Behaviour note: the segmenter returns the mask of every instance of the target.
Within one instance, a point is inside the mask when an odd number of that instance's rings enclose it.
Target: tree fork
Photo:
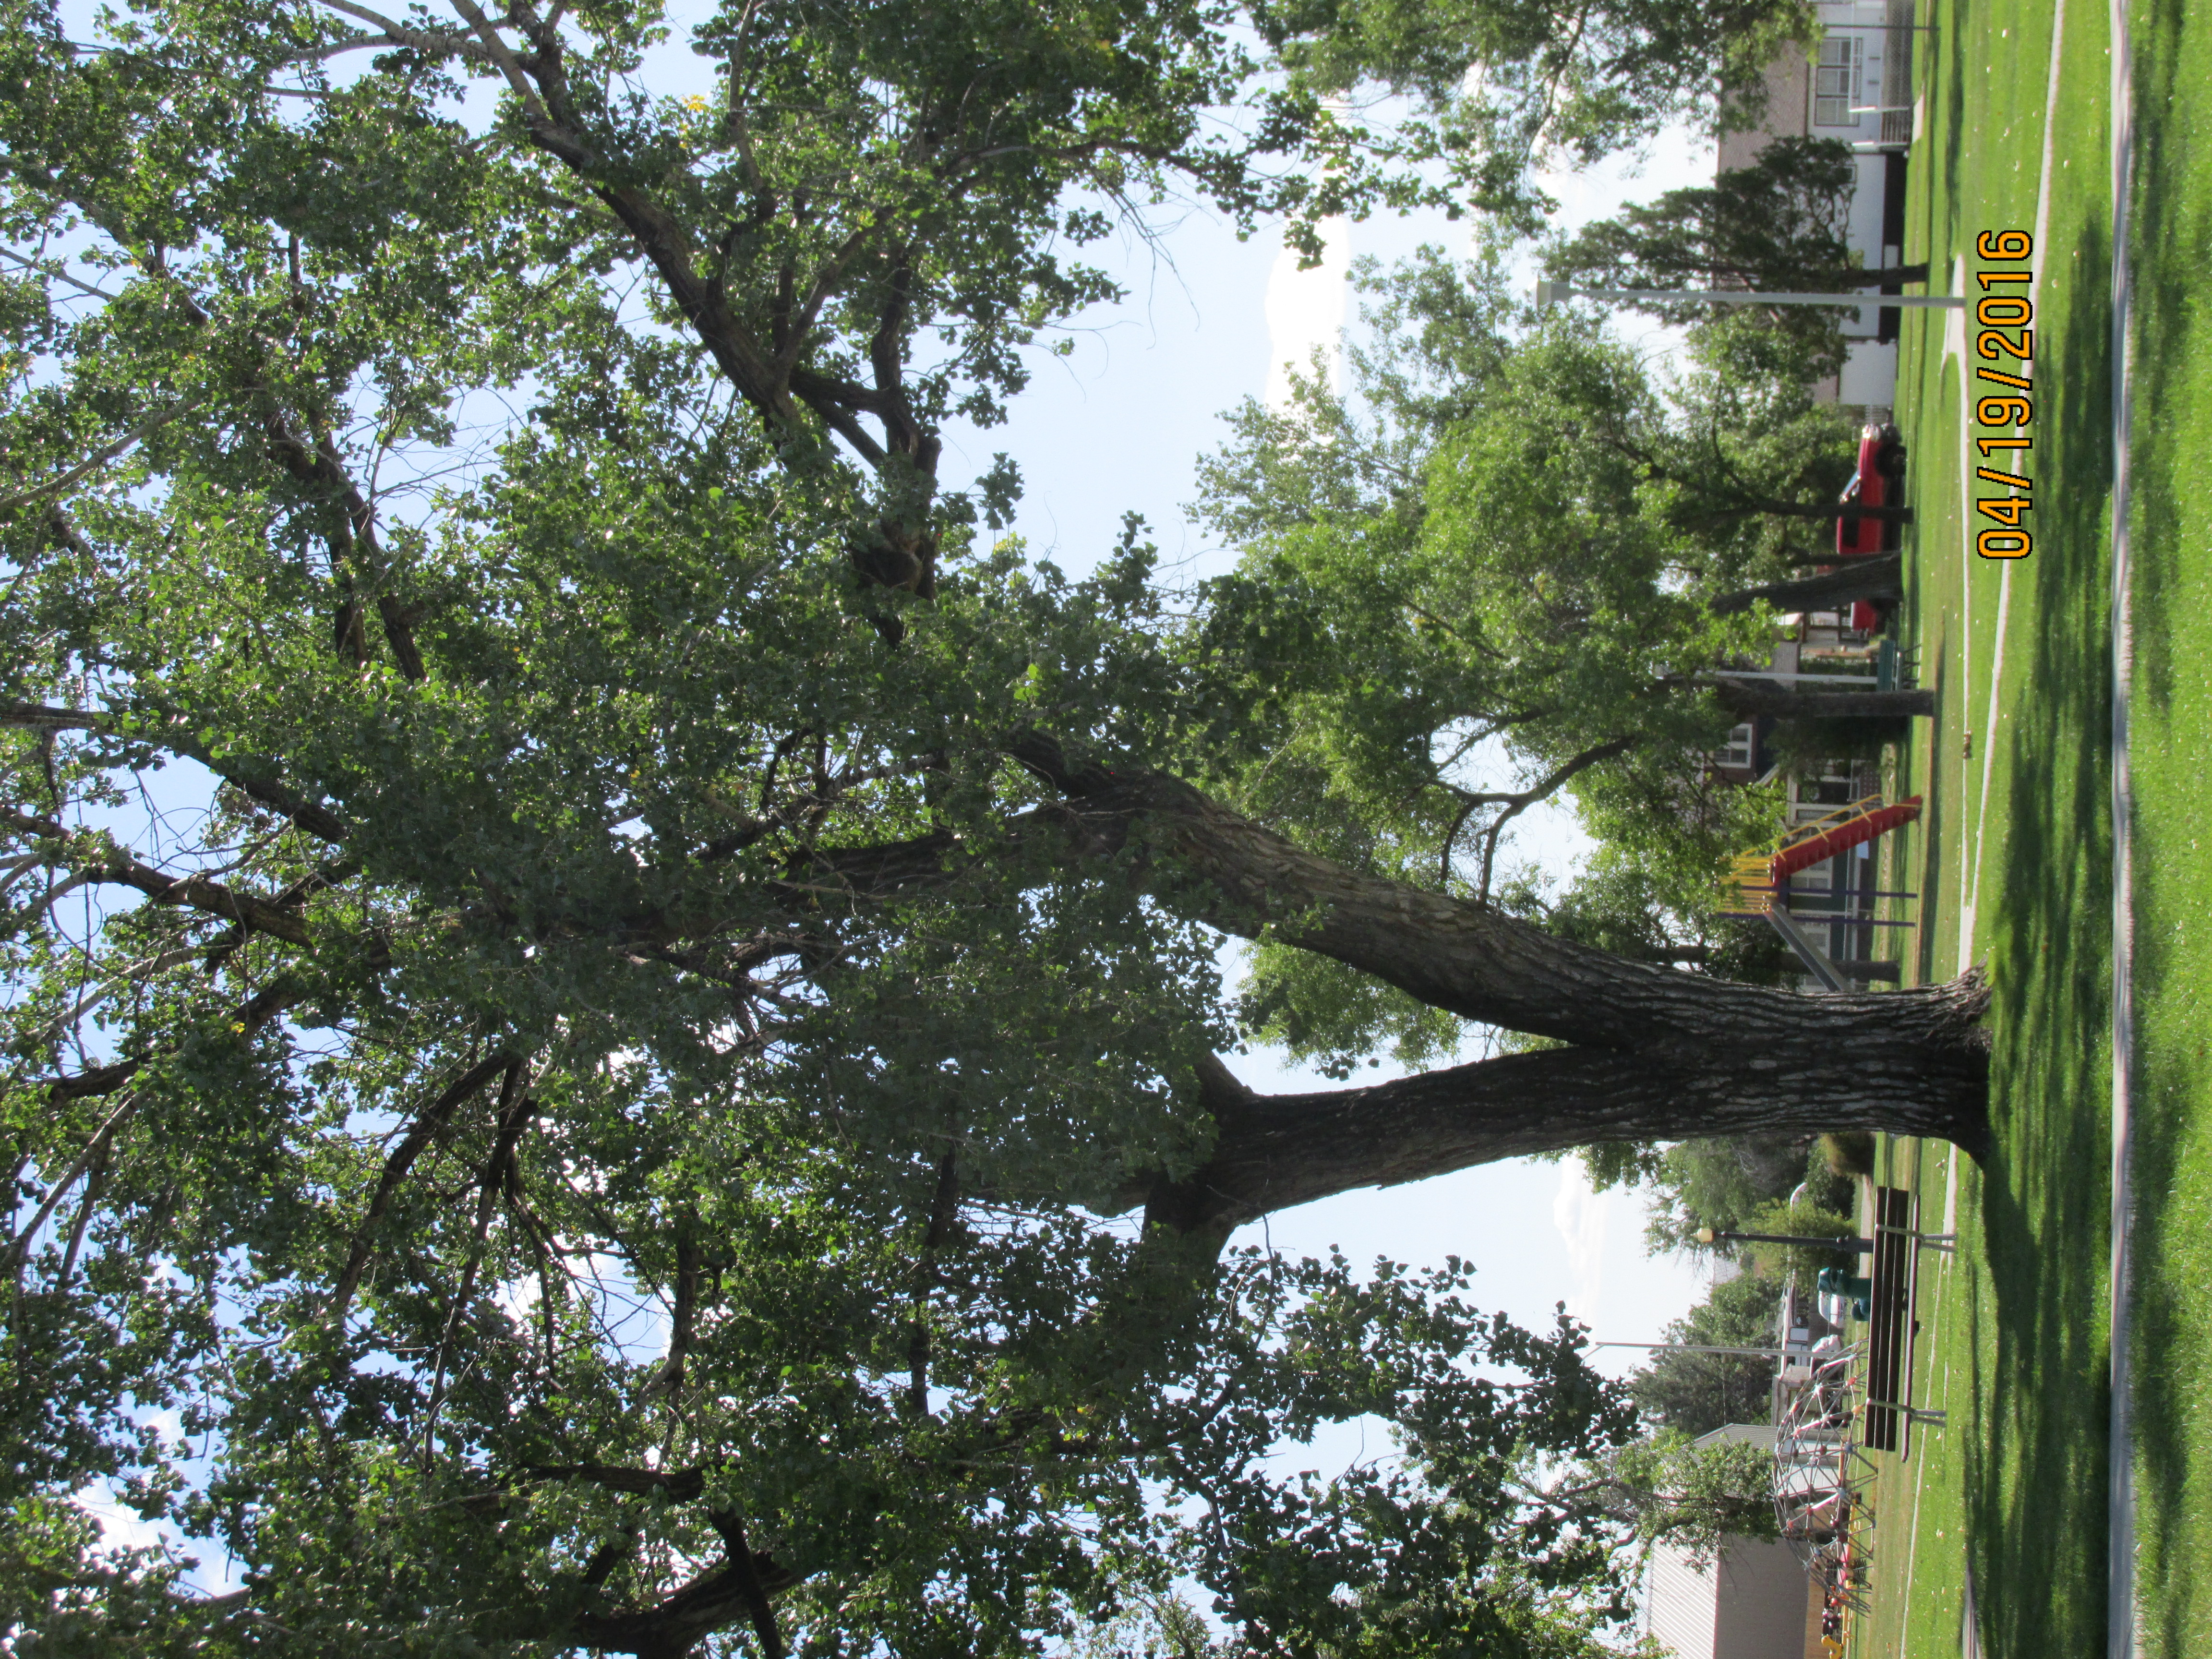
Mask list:
[[[1557,1152],[1600,1142],[1868,1128],[1948,1139],[1980,1162],[1990,1152],[1986,1050],[1974,1025],[1988,994],[1972,973],[1947,984],[1870,996],[1804,997],[1807,1030],[1786,1046],[1716,1051],[1706,1066],[1656,1062],[1640,1054],[1586,1048],[1534,1050],[1355,1089],[1259,1097],[1216,1069],[1201,1076],[1202,1097],[1217,1120],[1218,1139],[1206,1163],[1182,1182],[1156,1181],[1144,1194],[1148,1223],[1182,1231],[1226,1230],[1274,1211],[1359,1188],[1416,1181],[1503,1158]]]
[[[1161,859],[1148,882],[1164,901],[1239,937],[1273,936],[1380,978],[1431,1007],[1579,1046],[1461,1067],[1359,1091],[1255,1103],[1223,1076],[1201,1077],[1223,1138],[1209,1164],[1188,1182],[1153,1195],[1161,1221],[1188,1226],[1305,1200],[1348,1188],[1408,1180],[1499,1158],[1615,1139],[1874,1127],[1949,1139],[1978,1158],[1988,1149],[1985,1041],[1978,1029],[1987,993],[1977,974],[1930,988],[1814,997],[1691,975],[1578,945],[1478,905],[1351,869],[1308,853],[1165,774],[1122,774],[1073,762],[1050,739],[1032,736],[1013,750],[1023,763],[1064,793],[1079,846],[1109,852],[1136,835]],[[1384,1109],[1402,1115],[1386,1135],[1363,1122]],[[1830,708],[1866,698],[1808,698]]]

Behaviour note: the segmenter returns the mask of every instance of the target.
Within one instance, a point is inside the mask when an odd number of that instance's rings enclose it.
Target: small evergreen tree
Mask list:
[[[1756,1423],[1769,1420],[1774,1361],[1757,1356],[1694,1352],[1686,1347],[1656,1351],[1650,1363],[1628,1378],[1628,1390],[1647,1426],[1697,1437],[1729,1423]],[[1708,1297],[1665,1328],[1664,1340],[1696,1347],[1765,1346],[1774,1341],[1781,1287],[1775,1280],[1757,1274],[1746,1274],[1713,1285]]]

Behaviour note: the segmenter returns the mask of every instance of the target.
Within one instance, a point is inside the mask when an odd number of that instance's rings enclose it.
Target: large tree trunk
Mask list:
[[[1855,523],[1865,519],[1907,526],[1914,522],[1913,508],[1905,505],[1861,505],[1856,502],[1803,502],[1770,498],[1757,498],[1734,510],[1741,515],[1759,515],[1809,520],[1844,520]]]
[[[1650,1050],[1579,1047],[1510,1055],[1361,1088],[1264,1097],[1243,1089],[1218,1065],[1208,1068],[1204,1094],[1218,1128],[1210,1160],[1184,1182],[1159,1182],[1144,1194],[1151,1222],[1182,1228],[1231,1227],[1267,1212],[1355,1188],[1419,1180],[1492,1161],[1604,1142],[1871,1128],[1948,1139],[1978,1158],[1988,1151],[1985,1054],[1972,1031],[1986,997],[1973,975],[1943,986],[1867,996],[1775,995],[1782,1005],[1743,1024],[1692,1014],[1707,1041],[1690,1060],[1657,1060]],[[1696,988],[1694,975],[1669,975]]]
[[[1053,739],[1030,735],[1009,752],[1062,797],[1014,827],[1018,840],[1050,832],[1085,861],[1139,854],[1133,866],[1158,902],[1237,936],[1270,938],[1334,959],[1460,1017],[1571,1044],[1359,1089],[1259,1099],[1212,1066],[1205,1089],[1219,1136],[1208,1164],[1187,1182],[1123,1194],[1170,1225],[1208,1228],[1357,1187],[1413,1180],[1498,1158],[1606,1141],[1865,1127],[1946,1138],[1979,1158],[1988,1148],[1986,1044],[1978,1025],[1987,996],[1978,977],[1885,993],[1809,995],[1719,980],[1578,945],[1480,904],[1334,864],[1162,773],[1114,770],[1072,760]],[[859,897],[943,889],[973,856],[955,838],[939,837],[820,855],[809,872],[807,895],[831,881]],[[1926,696],[1908,692],[1798,699],[1824,706]]]
[[[1815,279],[1821,285],[1808,287],[1807,292],[1847,291],[1856,289],[1926,283],[1929,277],[1929,264],[1924,261],[1904,265],[1879,268],[1838,269],[1832,276]],[[1869,295],[1868,303],[1878,303],[1879,295]]]
[[[1987,1146],[1985,1043],[1976,1026],[1986,998],[1978,979],[1885,993],[1813,996],[1727,981],[1621,957],[1560,939],[1531,925],[1447,895],[1361,872],[1308,853],[1171,777],[1075,765],[1048,739],[1025,739],[1016,756],[1063,792],[1079,843],[1099,854],[1137,844],[1149,855],[1149,884],[1163,902],[1240,937],[1269,936],[1382,979],[1423,1003],[1474,1020],[1578,1045],[1443,1071],[1374,1088],[1251,1103],[1217,1079],[1221,1144],[1198,1185],[1222,1205],[1271,1207],[1352,1187],[1404,1180],[1498,1158],[1602,1140],[1874,1127],[1949,1139],[1978,1156]]]
[[[1877,556],[1847,558],[1830,573],[1801,580],[1748,588],[1718,596],[1708,607],[1716,615],[1736,614],[1750,610],[1755,603],[1763,600],[1778,611],[1832,610],[1853,601],[1893,602],[1902,599],[1901,554],[1893,553]]]

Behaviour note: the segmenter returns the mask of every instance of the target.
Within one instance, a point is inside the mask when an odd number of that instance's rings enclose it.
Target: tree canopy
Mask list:
[[[1818,38],[1817,13],[1805,0],[1611,0],[1571,7],[1508,0],[1272,0],[1254,9],[1259,32],[1281,55],[1294,84],[1339,94],[1376,82],[1415,101],[1424,118],[1414,125],[1413,153],[1444,162],[1472,204],[1523,230],[1534,228],[1553,204],[1528,178],[1532,162],[1572,167],[1642,145],[1672,121],[1711,131],[1754,125],[1764,108],[1765,70],[1783,47]]]
[[[1722,288],[1803,293],[1829,293],[1927,280],[1926,264],[1887,267],[1848,240],[1849,209],[1856,174],[1850,145],[1833,138],[1789,134],[1768,141],[1750,164],[1719,173],[1712,184],[1676,189],[1555,240],[1547,262],[1559,278],[1647,291],[1641,308],[1678,325],[1710,325],[1710,304],[1666,300],[1665,290]],[[1794,379],[1814,380],[1837,373],[1842,362],[1841,307],[1779,307],[1740,313],[1733,331],[1761,335],[1771,367],[1793,358]]]
[[[1474,410],[1422,453],[1369,597],[1299,611],[1302,590],[1352,580],[1322,534],[1255,531],[1251,572],[1189,616],[1176,613],[1133,525],[1073,580],[998,534],[1018,477],[940,477],[942,422],[1002,419],[1042,331],[1109,290],[1079,247],[1171,191],[1251,219],[1413,191],[1213,5],[729,6],[693,31],[717,90],[671,99],[639,78],[661,14],[627,4],[391,15],[365,4],[149,5],[79,40],[57,9],[17,0],[0,14],[0,220],[8,256],[0,520],[10,1211],[0,1401],[13,1439],[3,1617],[46,1650],[295,1653],[1021,1654],[1191,1578],[1239,1643],[1290,1654],[1589,1653],[1614,1607],[1618,1516],[1534,1492],[1532,1466],[1602,1455],[1631,1432],[1628,1402],[1585,1367],[1575,1329],[1533,1334],[1473,1312],[1460,1266],[1425,1275],[1221,1253],[1235,1224],[1316,1195],[1580,1142],[1865,1122],[1980,1143],[1986,1131],[1978,982],[1820,1000],[1608,953],[1483,902],[1437,805],[1388,799],[1459,709],[1573,675],[1588,732],[1559,714],[1527,752],[1565,763],[1633,716],[1656,756],[1720,718],[1681,678],[1735,634],[1661,578],[1682,539],[1663,467]],[[1353,1090],[1258,1097],[1219,1059],[1267,1017],[1224,995],[1220,940],[1260,939],[1449,1048],[1474,1024],[1547,1045]],[[234,1564],[236,1590],[196,1597],[172,1555],[103,1547],[70,1497],[100,1480]],[[1324,1482],[1268,1461],[1322,1422],[1371,1417],[1396,1435],[1390,1459]],[[1604,348],[1566,325],[1504,362],[1533,398]],[[1284,679],[1267,643],[1277,623],[1341,631],[1320,678]]]

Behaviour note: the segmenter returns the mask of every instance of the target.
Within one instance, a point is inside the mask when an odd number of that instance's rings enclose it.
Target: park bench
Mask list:
[[[1916,1195],[1905,1189],[1877,1186],[1874,1197],[1874,1224],[1863,1444],[1874,1450],[1901,1451],[1910,1422],[1942,1423],[1943,1413],[1912,1407],[1910,1398],[1918,1254],[1921,1247],[1948,1249],[1950,1239],[1919,1234],[1915,1224]]]

